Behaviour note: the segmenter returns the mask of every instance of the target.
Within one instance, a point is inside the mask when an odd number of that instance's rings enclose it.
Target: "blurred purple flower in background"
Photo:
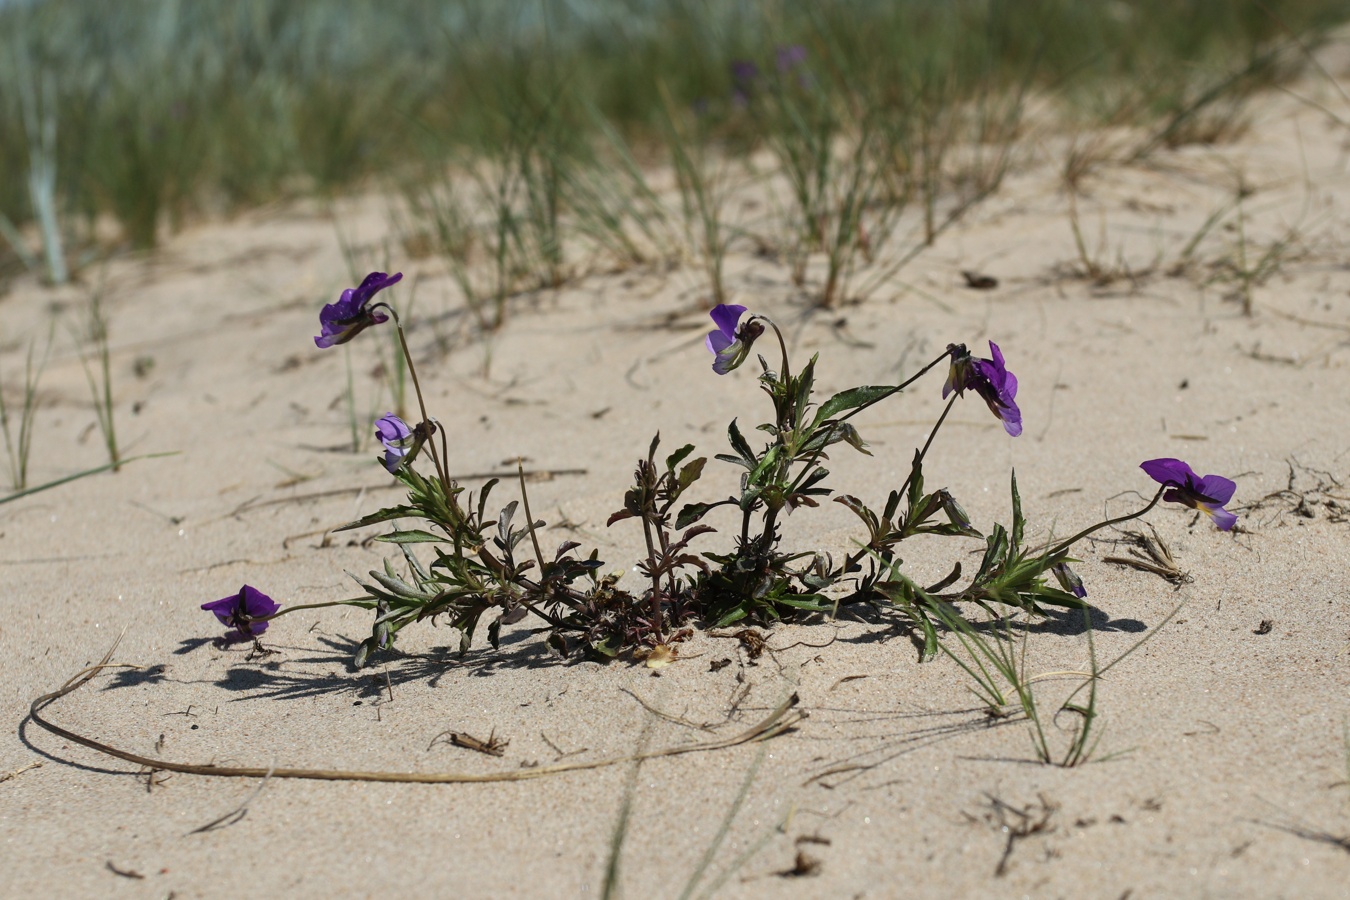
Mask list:
[[[731,77],[734,85],[743,89],[749,89],[758,78],[760,73],[757,65],[753,61],[739,59],[731,61],[730,66]]]
[[[808,51],[804,46],[796,44],[792,45],[780,45],[775,51],[777,70],[785,74],[805,63],[808,57]]]
[[[369,273],[358,288],[344,290],[337,302],[324,306],[320,313],[321,335],[315,337],[316,346],[322,349],[349,341],[367,327],[387,321],[389,317],[385,312],[369,310],[367,306],[376,293],[398,282],[402,276],[401,272],[391,276],[381,272]]]
[[[214,613],[221,623],[233,629],[224,636],[225,643],[233,643],[256,638],[268,628],[269,622],[256,620],[272,616],[280,609],[280,605],[258,590],[245,584],[238,593],[206,604],[202,604],[201,609]]]
[[[952,359],[948,377],[943,388],[944,399],[954,391],[961,395],[967,388],[979,394],[1003,425],[1008,434],[1015,437],[1022,433],[1022,416],[1015,400],[1018,384],[1015,375],[1007,370],[1001,350],[995,342],[989,341],[992,358],[988,360],[971,357],[964,344],[947,345]]]
[[[1178,503],[1205,513],[1220,530],[1229,531],[1237,521],[1237,515],[1224,509],[1224,505],[1230,501],[1236,489],[1235,482],[1218,475],[1197,476],[1187,463],[1175,458],[1160,458],[1143,462],[1140,467],[1154,480],[1171,488],[1162,495],[1165,501]]]
[[[375,422],[375,434],[385,448],[384,466],[392,474],[396,472],[413,443],[413,430],[399,417],[390,411]]]
[[[758,66],[753,61],[737,59],[730,62],[730,71],[733,87],[732,98],[734,106],[743,107],[748,104],[760,74]]]

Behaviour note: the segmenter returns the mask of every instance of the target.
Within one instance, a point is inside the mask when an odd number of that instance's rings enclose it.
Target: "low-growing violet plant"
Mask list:
[[[978,395],[1012,438],[1023,430],[1017,383],[998,344],[990,342],[990,358],[975,357],[964,344],[952,344],[908,379],[894,385],[863,385],[817,400],[814,395],[816,356],[794,370],[784,335],[769,318],[736,305],[715,306],[706,343],[718,378],[748,362],[759,339],[772,332],[777,345],[777,368],[760,354],[758,383],[769,400],[769,417],[754,429],[767,437],[754,445],[734,419],[727,429],[730,451],[715,458],[741,470],[737,490],[723,499],[689,499],[709,460],[688,443],[660,459],[660,434],[654,437],[609,525],[633,518],[642,529],[647,554],[636,566],[646,583],[626,590],[597,554],[568,539],[546,554],[520,471],[520,496],[492,514],[487,507],[496,479],[469,493],[447,474],[450,449],[444,429],[426,410],[420,382],[396,311],[375,296],[402,276],[376,272],[321,311],[317,347],[330,348],[392,318],[416,394],[420,420],[412,425],[391,412],[375,423],[386,469],[407,488],[407,502],[372,513],[337,530],[414,520],[419,527],[396,527],[375,540],[399,545],[404,564],[371,571],[358,598],[274,609],[250,588],[206,607],[232,628],[232,639],[255,638],[270,619],[300,609],[346,604],[375,611],[372,630],[354,655],[359,668],[376,652],[391,649],[403,627],[442,617],[460,633],[460,651],[467,651],[485,619],[488,642],[497,649],[501,628],[532,615],[543,623],[549,647],[561,656],[640,657],[689,636],[688,622],[720,627],[738,621],[767,622],[808,614],[833,614],[842,606],[861,604],[905,618],[923,634],[924,659],[939,652],[938,627],[950,631],[961,604],[973,604],[998,619],[1011,611],[1043,616],[1046,606],[1086,609],[1086,587],[1069,566],[1075,543],[1103,528],[1143,516],[1165,499],[1207,513],[1220,529],[1231,529],[1237,518],[1223,508],[1235,486],[1220,475],[1198,476],[1179,459],[1152,459],[1141,466],[1160,486],[1147,505],[1044,546],[1029,548],[1015,474],[1011,480],[1011,522],[981,533],[949,490],[926,485],[923,463],[950,411],[967,392]],[[899,394],[945,363],[945,405],[903,482],[884,496],[878,513],[861,499],[827,488],[829,452],[845,445],[870,456],[867,444],[850,419]],[[782,518],[828,498],[849,508],[865,526],[855,550],[836,560],[828,554],[782,547]],[[904,574],[897,549],[918,534],[985,542],[975,574],[962,584],[962,564],[956,560],[947,576],[925,588]],[[726,547],[698,551],[693,544],[716,530],[704,518],[723,506],[739,514],[739,527]],[[434,472],[418,470],[424,450]]]

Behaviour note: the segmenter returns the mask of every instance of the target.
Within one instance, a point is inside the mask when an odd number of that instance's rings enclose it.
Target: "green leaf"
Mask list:
[[[613,658],[618,655],[621,649],[621,642],[613,635],[607,635],[603,638],[589,645],[592,650],[605,657]],[[561,656],[566,656],[566,642],[559,634],[551,634],[548,640],[551,646],[555,647]],[[558,639],[555,643],[554,638]]]
[[[755,460],[747,460],[739,456],[728,454],[717,454],[714,458],[720,461],[742,466],[748,469],[753,469],[755,465]]]
[[[922,457],[920,451],[916,450],[912,466],[907,502],[912,518],[922,496],[924,481],[922,467]]]
[[[705,457],[700,457],[690,462],[681,469],[678,475],[677,480],[680,491],[686,489],[696,481],[698,480],[707,461]],[[692,450],[692,444],[687,449]]]
[[[414,587],[396,576],[372,570],[369,574],[404,605],[410,602],[429,602],[435,600],[437,595]]]
[[[842,412],[863,407],[879,400],[895,392],[893,386],[860,386],[840,392],[830,398],[819,408],[815,417],[815,425]]]
[[[730,610],[718,619],[714,627],[724,627],[746,617],[748,612],[743,606],[737,606]]]
[[[1011,539],[1012,552],[1016,553],[1022,542],[1025,522],[1022,512],[1021,502],[1014,469],[1011,478],[1011,489],[1013,520]]]
[[[987,543],[987,548],[975,580],[979,582],[999,567],[1006,555],[1007,549],[1007,533],[1001,524],[995,523],[991,532],[986,539]]]
[[[692,503],[684,506],[680,511],[677,517],[676,526],[677,529],[683,529],[696,522],[704,516],[715,504],[703,503]]]
[[[775,467],[782,450],[782,445],[776,444],[768,449],[763,458],[751,472],[749,476],[748,483],[753,485],[761,482],[767,473]]]
[[[749,468],[753,468],[757,461],[757,458],[739,429],[736,420],[733,419],[729,426],[728,433],[729,442],[738,455],[744,460]]]
[[[804,421],[810,402],[810,398],[813,386],[815,365],[818,358],[818,354],[812,357],[794,381],[795,395],[794,413],[793,422],[798,426]]]
[[[666,467],[668,471],[672,471],[686,458],[694,451],[694,444],[686,444],[667,457],[666,462]]]
[[[822,596],[814,594],[806,594],[802,595],[789,595],[776,598],[776,602],[791,607],[820,612],[831,608],[831,604]]]
[[[498,482],[498,478],[492,478],[487,481],[480,490],[477,507],[477,517],[476,521],[481,524],[484,520],[484,512],[489,493]]]
[[[339,532],[381,523],[400,518],[420,516],[423,511],[411,506],[397,506],[382,509],[335,529],[334,532]]]
[[[375,541],[397,544],[435,543],[447,542],[448,538],[422,530],[398,531],[392,534],[377,536]]]
[[[817,467],[804,479],[798,490],[802,493],[806,493],[829,494],[829,489],[812,489],[829,475],[829,470],[822,467]]]
[[[864,505],[862,501],[851,495],[839,495],[833,498],[835,502],[842,504],[852,511],[863,521],[870,533],[869,537],[874,541],[878,536],[879,523],[874,513]]]
[[[1087,601],[1072,594],[1049,586],[1045,586],[1038,590],[1034,596],[1038,600],[1052,605],[1080,609],[1089,607]]]

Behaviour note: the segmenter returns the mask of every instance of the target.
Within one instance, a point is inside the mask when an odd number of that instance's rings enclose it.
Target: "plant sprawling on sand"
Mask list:
[[[1069,566],[1074,544],[1101,528],[1140,517],[1164,500],[1198,509],[1227,531],[1237,519],[1222,506],[1232,498],[1234,483],[1214,474],[1201,478],[1179,459],[1149,460],[1142,468],[1162,485],[1144,508],[1091,526],[1065,540],[1029,548],[1015,473],[1011,480],[1011,522],[982,535],[950,491],[925,484],[923,462],[953,406],[969,389],[983,399],[1011,437],[1021,434],[1022,416],[1016,402],[1017,382],[998,345],[990,341],[991,359],[974,358],[964,345],[954,344],[901,384],[856,386],[820,400],[814,396],[817,356],[793,371],[785,339],[772,320],[739,306],[718,305],[706,341],[716,375],[724,375],[749,360],[758,339],[773,332],[779,356],[777,369],[760,354],[758,384],[770,401],[772,416],[754,429],[768,436],[757,449],[734,419],[726,432],[731,451],[715,458],[742,470],[737,492],[723,499],[690,500],[709,460],[687,444],[660,459],[660,435],[654,437],[609,525],[634,518],[641,527],[648,555],[636,564],[647,583],[640,591],[625,590],[597,554],[568,539],[546,555],[521,474],[521,494],[494,514],[487,509],[495,478],[474,495],[447,476],[450,447],[439,423],[428,415],[398,314],[374,294],[400,279],[377,271],[321,312],[320,348],[344,342],[365,328],[392,318],[418,399],[421,420],[412,426],[391,412],[376,422],[376,434],[386,452],[379,462],[408,489],[407,502],[366,515],[343,529],[414,520],[420,527],[400,527],[375,539],[400,546],[404,568],[389,562],[360,583],[364,597],[282,609],[254,588],[204,606],[232,629],[228,640],[256,639],[272,618],[300,608],[345,604],[374,611],[373,631],[356,652],[356,666],[391,648],[402,628],[442,616],[461,634],[461,651],[467,651],[485,617],[488,642],[497,648],[502,627],[532,615],[544,623],[549,647],[562,656],[669,655],[694,621],[713,626],[831,613],[857,603],[904,619],[922,633],[925,659],[943,649],[938,628],[963,640],[975,633],[961,626],[960,605],[973,605],[1002,621],[1011,611],[1043,616],[1046,606],[1086,609],[1086,588]],[[915,451],[907,478],[884,497],[879,514],[857,497],[827,488],[829,451],[844,445],[869,456],[868,446],[850,419],[903,391],[945,362],[944,408],[923,446]],[[866,527],[854,550],[837,560],[826,553],[783,548],[780,516],[816,506],[826,497],[849,508]],[[898,547],[919,534],[985,542],[984,554],[973,576],[963,584],[960,561],[936,584],[923,587],[903,572]],[[721,506],[740,512],[740,527],[729,547],[696,552],[693,543],[717,530],[703,520]],[[424,474],[415,465],[425,449],[435,472]],[[1006,654],[992,660],[1013,672]]]

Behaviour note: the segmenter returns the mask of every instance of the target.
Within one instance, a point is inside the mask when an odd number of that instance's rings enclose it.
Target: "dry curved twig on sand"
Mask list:
[[[524,781],[568,772],[597,769],[619,764],[690,753],[715,751],[769,739],[785,733],[808,716],[795,708],[800,700],[795,692],[776,707],[767,717],[744,732],[722,739],[686,744],[624,756],[556,764],[496,773],[446,773],[386,772],[274,767],[239,767],[181,763],[149,758],[121,750],[64,728],[44,718],[41,713],[54,702],[77,690],[104,669],[112,666],[111,660],[117,646],[117,641],[101,661],[79,672],[58,689],[32,700],[29,716],[34,723],[54,734],[109,756],[156,770],[217,777],[280,778],[317,780],[431,784]]]

